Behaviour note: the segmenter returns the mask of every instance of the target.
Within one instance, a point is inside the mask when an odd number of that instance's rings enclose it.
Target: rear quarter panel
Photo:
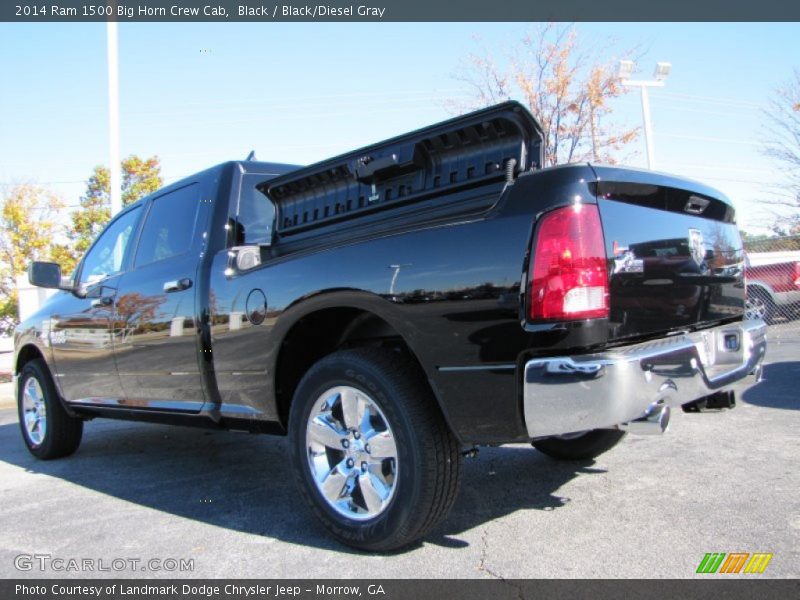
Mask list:
[[[526,439],[516,374],[521,354],[535,347],[543,352],[566,343],[569,332],[526,328],[522,292],[534,215],[552,204],[568,202],[578,193],[589,199],[589,168],[572,167],[520,178],[507,190],[494,208],[483,214],[406,230],[389,231],[369,238],[327,247],[322,242],[313,250],[284,254],[249,272],[226,276],[227,252],[221,252],[214,258],[210,285],[212,334],[215,374],[221,389],[237,390],[234,397],[221,398],[223,402],[240,405],[242,414],[277,421],[274,375],[282,342],[289,330],[305,316],[328,307],[355,307],[371,312],[389,323],[405,340],[421,364],[455,433],[465,442],[496,442]],[[254,290],[262,290],[268,301],[267,319],[260,325],[252,325],[241,316],[247,313],[247,299]]]

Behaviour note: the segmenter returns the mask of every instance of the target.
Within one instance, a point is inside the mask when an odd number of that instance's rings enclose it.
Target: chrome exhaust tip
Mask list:
[[[670,418],[670,407],[662,404],[658,404],[651,407],[648,411],[645,416],[639,419],[618,425],[619,430],[638,435],[659,435],[664,433],[668,429]]]

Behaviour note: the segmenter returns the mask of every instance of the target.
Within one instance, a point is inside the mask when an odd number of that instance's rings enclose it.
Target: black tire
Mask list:
[[[773,324],[778,314],[777,307],[769,293],[765,290],[757,286],[748,288],[745,306],[745,313],[748,318],[761,318],[766,324]]]
[[[581,460],[592,459],[609,450],[621,441],[625,435],[624,431],[613,429],[597,429],[589,431],[582,435],[574,437],[553,437],[535,441],[531,444],[541,452],[557,460]]]
[[[424,537],[445,518],[455,500],[460,482],[462,457],[459,444],[447,426],[432,394],[417,366],[405,355],[384,349],[364,348],[336,352],[320,360],[304,376],[295,392],[289,422],[290,448],[295,478],[301,493],[323,525],[342,543],[356,548],[373,551],[391,551],[410,544]],[[385,505],[373,518],[368,511],[360,520],[339,513],[328,501],[314,478],[306,435],[311,412],[327,405],[319,402],[337,385],[364,395],[378,407],[393,436],[396,459],[386,459],[396,470],[396,477],[391,474],[393,490]],[[331,446],[325,446],[325,460],[338,461],[340,457],[329,459]],[[351,491],[351,504],[358,496]],[[348,489],[339,487],[339,494]]]
[[[62,404],[46,365],[41,359],[35,359],[25,364],[18,378],[17,398],[19,422],[23,439],[29,451],[37,458],[47,460],[65,457],[75,452],[80,445],[83,429],[83,420],[68,415]],[[23,398],[27,386],[36,393],[41,392],[41,402],[38,406],[44,406],[44,426],[40,418],[38,428],[30,431],[26,425],[26,411],[29,419],[42,411],[34,412],[25,408],[31,408],[31,403]]]

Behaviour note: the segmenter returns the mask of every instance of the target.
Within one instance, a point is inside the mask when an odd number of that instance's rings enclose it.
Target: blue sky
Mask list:
[[[160,156],[167,182],[227,159],[243,158],[254,148],[260,160],[305,164],[449,117],[446,100],[464,98],[468,88],[454,77],[465,54],[478,48],[473,37],[502,56],[507,41],[521,38],[532,26],[522,23],[325,24],[317,23],[254,23],[166,24],[120,23],[119,28],[121,120],[121,153]],[[613,24],[583,23],[576,26],[582,44],[600,49],[611,41],[618,52],[638,45],[642,75],[648,77],[656,61],[670,61],[674,67],[665,88],[650,92],[657,168],[699,179],[726,192],[738,207],[740,225],[755,231],[770,218],[761,201],[768,196],[766,186],[780,181],[780,172],[759,153],[766,103],[775,88],[788,80],[800,65],[800,24]],[[108,162],[105,24],[4,24],[0,24],[0,191],[12,183],[38,182],[58,190],[68,205],[76,205],[92,166]],[[638,92],[616,100],[614,120],[635,126],[642,124]],[[645,166],[644,143],[640,139],[628,164]]]

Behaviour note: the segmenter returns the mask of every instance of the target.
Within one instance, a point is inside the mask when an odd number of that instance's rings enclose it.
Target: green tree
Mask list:
[[[110,176],[109,169],[103,166],[96,166],[88,180],[85,194],[80,200],[80,209],[71,214],[72,224],[71,231],[72,249],[65,249],[65,253],[73,262],[83,254],[106,224],[110,218]],[[122,161],[122,202],[126,206],[159,189],[163,184],[160,161],[157,155],[144,159],[132,154]]]
[[[16,277],[24,273],[31,261],[46,260],[58,263],[65,274],[72,272],[78,260],[110,219],[110,175],[107,168],[97,165],[87,181],[86,192],[80,200],[80,208],[70,214],[69,224],[65,226],[58,216],[65,204],[50,191],[33,185],[19,185],[11,188],[5,196],[0,217],[0,334],[10,332],[18,321]],[[132,155],[122,161],[122,201],[127,205],[160,188],[163,183],[160,172],[160,162],[157,156],[145,159]]]
[[[451,103],[459,113],[516,98],[525,104],[541,125],[544,133],[544,166],[591,160],[609,163],[615,163],[620,151],[637,137],[638,129],[622,127],[610,121],[613,100],[629,91],[618,80],[616,62],[602,49],[580,48],[575,27],[550,24],[541,27],[518,42],[512,42],[504,49],[509,57],[499,65],[489,50],[484,49],[468,56],[456,78],[469,86],[472,91],[472,100],[466,103]],[[630,57],[631,50],[622,54]]]
[[[97,166],[88,180],[85,194],[80,198],[80,208],[71,214],[72,225],[71,230],[73,256],[71,258],[73,262],[84,253],[108,221],[110,217],[110,200],[109,196],[110,184],[110,177],[107,167]]]
[[[122,161],[122,203],[126,206],[156,191],[163,186],[163,179],[160,172],[161,168],[160,159],[156,156],[145,159],[132,155]]]
[[[63,226],[58,223],[58,213],[63,207],[63,202],[53,192],[41,187],[30,185],[18,185],[11,188],[5,195],[0,218],[0,333],[7,334],[12,330],[18,321],[18,310],[16,284],[16,277],[25,273],[30,262],[37,260],[53,260],[57,258],[57,239],[62,236]]]

